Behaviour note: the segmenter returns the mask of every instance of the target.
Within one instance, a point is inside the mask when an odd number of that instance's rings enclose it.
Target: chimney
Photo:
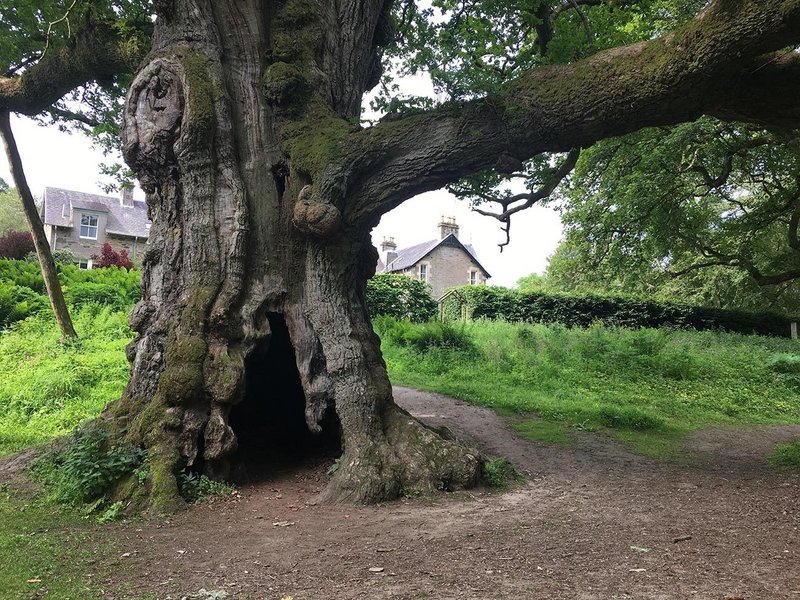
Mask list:
[[[381,244],[381,253],[383,256],[384,264],[388,267],[389,263],[390,263],[397,258],[397,245],[393,237],[384,237],[384,238]]]
[[[446,217],[442,216],[441,221],[438,226],[440,234],[440,239],[444,239],[448,236],[452,234],[457,238],[458,238],[459,227],[456,222],[455,217]]]
[[[122,207],[134,207],[133,192],[133,188],[131,187],[123,186],[121,190],[120,198]]]

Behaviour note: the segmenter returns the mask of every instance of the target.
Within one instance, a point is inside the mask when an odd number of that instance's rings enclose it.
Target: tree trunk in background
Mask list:
[[[128,348],[133,374],[124,396],[104,413],[117,439],[148,447],[151,468],[143,504],[166,509],[178,502],[176,475],[188,467],[226,478],[248,419],[235,416],[248,403],[257,403],[267,388],[288,389],[296,378],[303,393],[305,427],[313,433],[339,432],[345,456],[325,494],[328,499],[364,502],[392,498],[405,491],[458,488],[478,483],[482,466],[480,456],[424,427],[394,404],[384,362],[365,308],[365,282],[374,272],[377,254],[370,241],[372,223],[347,224],[341,217],[344,199],[316,184],[336,157],[336,142],[352,128],[349,120],[359,117],[362,93],[375,84],[380,71],[375,49],[385,36],[388,3],[346,0],[336,3],[294,0],[284,2],[179,0],[156,2],[159,15],[152,53],[134,80],[127,100],[123,135],[125,157],[146,191],[153,223],[142,269],[142,301],[135,306],[130,323],[138,335]],[[290,345],[277,343],[287,332]]]
[[[12,176],[23,206],[23,210],[31,233],[47,292],[56,321],[62,334],[66,338],[73,338],[77,337],[60,285],[54,260],[34,199],[27,182],[22,163],[10,123],[10,113],[6,111],[0,111],[0,135],[3,139]]]

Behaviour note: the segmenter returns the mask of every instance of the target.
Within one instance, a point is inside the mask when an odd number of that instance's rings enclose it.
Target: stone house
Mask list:
[[[396,273],[414,277],[426,282],[431,286],[434,299],[440,299],[447,289],[456,286],[485,284],[491,276],[477,259],[474,248],[469,244],[463,244],[458,238],[459,227],[454,218],[443,218],[438,226],[440,238],[398,250],[394,238],[385,238],[382,243],[376,272]]]
[[[103,244],[108,243],[117,251],[126,250],[130,258],[135,261],[143,253],[149,234],[151,222],[148,217],[148,209],[145,202],[133,199],[133,190],[124,190],[119,197],[104,196],[51,187],[47,187],[44,193],[40,215],[43,222],[47,238],[52,250],[69,249],[78,256],[80,267],[91,269],[93,265],[92,255],[100,255]]]

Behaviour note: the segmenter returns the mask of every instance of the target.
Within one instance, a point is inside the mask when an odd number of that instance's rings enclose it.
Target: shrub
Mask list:
[[[91,303],[108,306],[116,310],[121,310],[129,307],[130,301],[124,291],[118,288],[104,283],[85,282],[71,285],[67,288],[66,298],[69,303],[75,307],[78,308]]]
[[[128,270],[133,269],[133,264],[127,254],[127,251],[123,249],[118,253],[114,250],[110,244],[106,242],[102,245],[101,255],[92,255],[91,258],[97,262],[95,266],[99,268],[118,267],[128,269]]]
[[[204,475],[198,475],[193,472],[181,472],[178,478],[179,492],[184,499],[189,502],[200,502],[215,497],[222,497],[229,496],[236,490],[233,486],[227,483],[213,480]]]
[[[368,310],[371,316],[387,315],[400,319],[406,319],[416,322],[423,322],[433,319],[437,313],[437,303],[432,299],[430,286],[420,280],[403,275],[378,273],[367,282],[366,295]]]
[[[784,353],[779,353],[769,357],[766,367],[775,372],[785,374],[800,374],[800,355]]]
[[[64,248],[53,251],[52,254],[53,259],[56,265],[70,265],[75,264],[79,261],[79,257],[74,252],[68,248]],[[38,257],[35,251],[34,251],[27,254],[24,259],[25,261],[35,263],[38,265]]]
[[[637,430],[638,431],[659,429],[664,426],[664,421],[658,416],[646,413],[633,407],[615,406],[604,406],[598,410],[598,416],[601,423],[605,426],[617,429]]]
[[[102,497],[109,488],[125,475],[132,472],[144,460],[145,450],[121,447],[113,448],[108,447],[108,433],[98,427],[87,431],[79,431],[74,433],[63,450],[48,452],[36,460],[31,467],[32,474],[46,485],[51,499],[64,504],[75,505],[92,502]]]
[[[393,317],[383,316],[375,320],[376,331],[383,337],[387,337],[390,341],[400,346],[407,346],[418,352],[426,352],[434,348],[468,351],[474,350],[475,346],[464,324],[458,327],[445,323],[436,321],[425,323],[412,323],[407,320],[398,320]]]
[[[28,253],[35,251],[33,240],[31,234],[26,231],[13,231],[8,233],[0,239],[0,258],[20,260],[25,258]]]
[[[774,466],[783,469],[800,469],[800,442],[793,442],[795,443],[781,444],[775,447],[768,457],[769,462]]]
[[[4,259],[0,259],[0,281],[5,281],[23,287],[29,288],[35,292],[41,294],[45,294],[46,290],[38,262],[29,262],[21,260]]]
[[[60,264],[58,268],[60,281],[67,301],[76,308],[90,304],[98,304],[108,306],[117,310],[130,310],[131,306],[141,298],[140,275],[138,271],[115,267],[91,270],[81,270],[76,264]],[[0,327],[7,326],[49,307],[44,284],[38,263],[19,260],[8,260],[0,259]]]
[[[520,480],[522,477],[514,466],[508,460],[501,458],[492,458],[484,463],[484,475],[487,483],[491,488],[502,489],[506,487],[509,481]]]

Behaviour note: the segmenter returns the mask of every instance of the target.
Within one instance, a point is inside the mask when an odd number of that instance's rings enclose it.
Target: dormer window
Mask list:
[[[87,239],[97,240],[98,236],[98,218],[96,215],[86,214],[81,214],[80,231],[80,238]]]

